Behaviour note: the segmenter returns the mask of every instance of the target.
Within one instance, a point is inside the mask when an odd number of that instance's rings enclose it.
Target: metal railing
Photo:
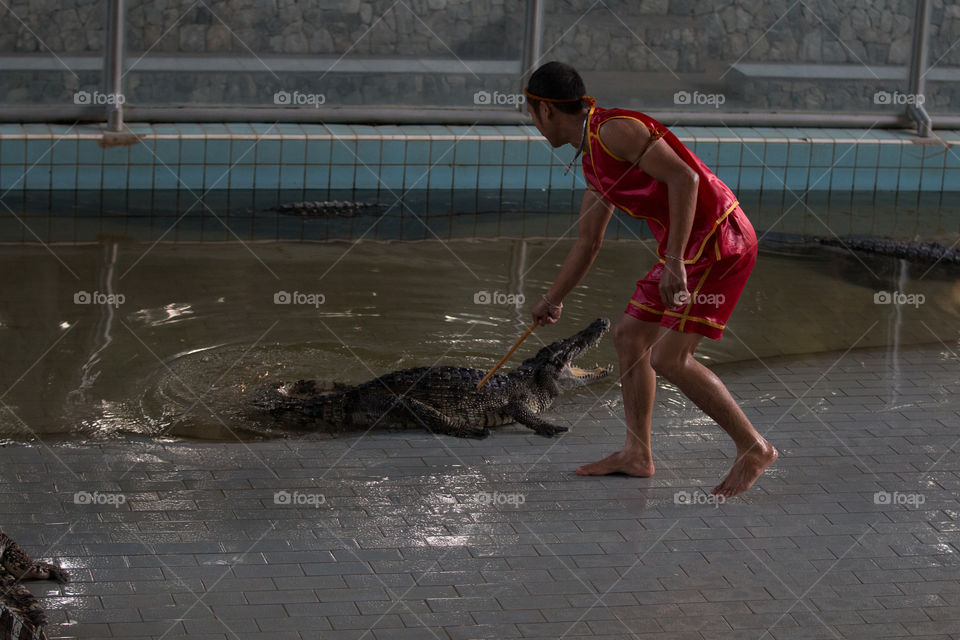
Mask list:
[[[931,0],[917,0],[917,5],[914,23],[913,42],[910,71],[910,83],[911,93],[915,96],[925,95],[926,87],[926,75],[928,64],[928,59],[930,16],[930,8]],[[916,123],[918,135],[922,137],[930,137],[932,128],[932,119],[922,104],[907,104],[907,113]]]

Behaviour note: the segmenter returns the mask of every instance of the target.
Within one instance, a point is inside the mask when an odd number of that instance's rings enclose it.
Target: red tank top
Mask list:
[[[669,225],[668,186],[645,173],[640,167],[615,155],[604,146],[598,134],[600,125],[613,118],[631,118],[639,121],[648,129],[654,138],[662,137],[683,161],[699,175],[699,182],[694,221],[686,246],[684,258],[686,263],[696,262],[719,224],[736,208],[738,202],[732,191],[692,152],[671,132],[659,122],[640,112],[622,109],[605,109],[595,106],[589,111],[587,131],[588,145],[581,161],[585,179],[610,202],[633,217],[646,219],[652,232],[658,243],[657,253],[661,261],[666,247]]]

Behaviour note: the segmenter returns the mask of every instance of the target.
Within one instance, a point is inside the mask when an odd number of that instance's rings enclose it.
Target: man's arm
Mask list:
[[[641,122],[632,119],[618,118],[605,122],[599,132],[602,142],[613,153],[640,167],[645,172],[656,180],[666,183],[668,187],[669,225],[665,254],[683,258],[692,227],[695,214],[699,177],[673,150],[667,143],[659,139],[650,144],[651,134]],[[673,296],[686,290],[686,274],[681,262],[673,259],[666,259],[666,265],[660,285],[661,297],[668,307],[677,306]]]
[[[566,296],[582,279],[588,271],[601,247],[605,230],[614,210],[614,205],[605,200],[596,190],[590,187],[585,192],[581,206],[578,222],[578,238],[568,254],[554,283],[546,294],[546,298],[554,305],[559,305]],[[550,313],[551,307],[541,299],[533,308],[533,318],[540,325],[551,324],[557,321],[559,315],[554,308],[554,314]]]

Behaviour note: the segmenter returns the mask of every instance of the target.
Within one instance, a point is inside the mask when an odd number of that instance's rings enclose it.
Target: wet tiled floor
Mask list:
[[[549,416],[572,427],[561,439],[543,439],[513,425],[480,442],[419,433],[383,432],[332,440],[307,436],[267,442],[199,443],[129,439],[97,444],[8,445],[0,450],[4,528],[34,556],[60,558],[75,576],[72,584],[30,583],[51,617],[50,638],[340,639],[603,638],[960,638],[960,459],[954,449],[960,438],[960,375],[955,348],[939,345],[898,351],[868,350],[729,364],[715,367],[760,430],[781,449],[781,458],[751,491],[720,505],[706,495],[731,465],[733,448],[721,430],[667,384],[659,389],[654,428],[655,478],[576,477],[574,467],[609,453],[622,443],[624,428],[617,384],[601,384],[562,399]]]

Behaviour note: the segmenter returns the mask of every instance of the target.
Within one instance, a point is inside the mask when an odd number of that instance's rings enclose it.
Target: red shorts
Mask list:
[[[680,332],[697,333],[713,339],[719,339],[757,259],[757,240],[752,225],[738,205],[708,238],[698,261],[691,264],[686,264],[687,286],[690,296],[688,303],[670,307],[664,305],[660,297],[659,282],[664,266],[660,260],[642,280],[638,280],[636,289],[624,312],[640,320],[654,322]]]

